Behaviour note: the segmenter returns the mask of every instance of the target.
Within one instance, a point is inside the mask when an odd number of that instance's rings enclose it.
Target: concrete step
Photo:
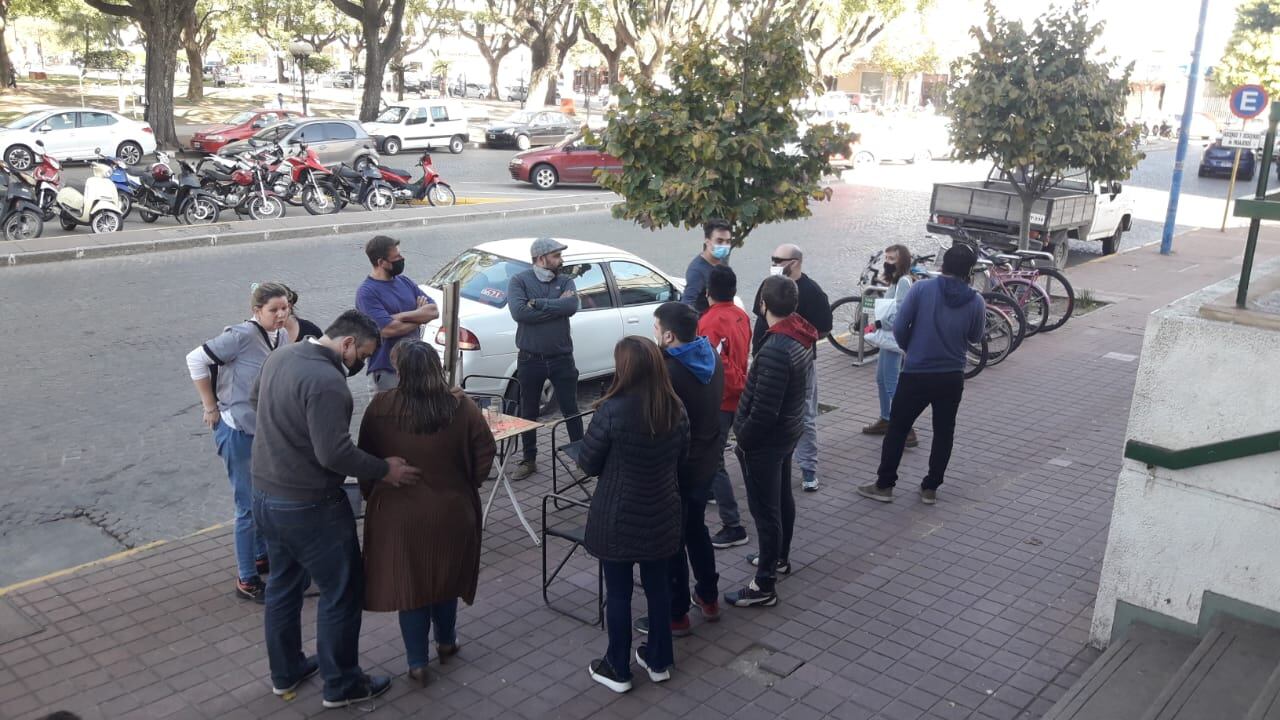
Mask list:
[[[1143,623],[1133,623],[1124,638],[1112,644],[1069,691],[1049,711],[1042,720],[1132,720],[1141,716],[1197,646],[1196,638],[1156,628]]]
[[[1208,632],[1143,715],[1143,720],[1244,720],[1280,663],[1280,630],[1227,616],[1219,616]]]
[[[1280,720],[1280,664],[1272,674],[1262,692],[1255,701],[1247,716],[1247,720]]]

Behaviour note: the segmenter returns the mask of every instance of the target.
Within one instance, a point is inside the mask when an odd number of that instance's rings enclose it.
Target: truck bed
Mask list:
[[[995,229],[1002,225],[1008,225],[1015,234],[1021,220],[1022,202],[1008,182],[973,181],[957,183],[938,183],[934,185],[931,209],[933,220],[941,214],[965,221],[961,224],[984,226]],[[1071,229],[1089,225],[1093,217],[1096,199],[1094,195],[1081,192],[1075,189],[1058,187],[1052,189],[1033,203],[1031,224],[1032,228],[1048,232]]]

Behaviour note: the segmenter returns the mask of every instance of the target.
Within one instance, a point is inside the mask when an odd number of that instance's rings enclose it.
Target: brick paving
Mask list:
[[[584,669],[606,646],[601,629],[548,610],[540,600],[540,554],[501,499],[489,521],[477,604],[459,611],[460,655],[444,667],[433,665],[434,683],[420,691],[399,680],[387,696],[360,709],[322,711],[319,680],[311,681],[288,703],[270,694],[259,608],[231,597],[231,535],[225,527],[11,590],[3,598],[44,629],[0,646],[0,718],[31,718],[61,708],[92,718],[294,718],[316,716],[519,718],[819,718],[909,720],[920,718],[1028,718],[1041,716],[1097,656],[1086,642],[1137,364],[1106,354],[1139,355],[1148,312],[1238,270],[1239,236],[1194,232],[1179,238],[1180,254],[1164,259],[1148,248],[1073,270],[1075,285],[1117,300],[1052,334],[1031,339],[1016,355],[968,383],[950,474],[934,508],[918,504],[909,478],[923,476],[931,432],[922,422],[921,448],[907,453],[899,499],[888,506],[858,498],[852,487],[873,477],[880,443],[856,431],[876,414],[874,368],[856,368],[825,344],[820,354],[820,400],[835,408],[819,418],[822,491],[797,494],[798,514],[792,575],[780,581],[781,604],[773,609],[726,609],[719,624],[695,623],[694,636],[676,640],[677,665],[671,681],[658,687],[638,674],[634,691],[620,697],[591,682]],[[403,652],[394,614],[365,614],[361,654],[366,671],[403,676]],[[582,557],[570,564],[552,592],[585,614],[593,606],[594,564]],[[723,591],[749,579],[748,546],[718,552]],[[547,476],[516,485],[525,510],[537,527],[539,497],[550,489]],[[304,645],[313,647],[314,599],[304,610]],[[1260,253],[1275,258],[1280,238],[1270,234]]]

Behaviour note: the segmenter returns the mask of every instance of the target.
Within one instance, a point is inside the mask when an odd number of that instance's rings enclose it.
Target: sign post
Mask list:
[[[1236,183],[1241,154],[1245,150],[1251,152],[1261,144],[1261,136],[1244,131],[1244,121],[1259,116],[1264,110],[1268,102],[1268,95],[1265,89],[1258,85],[1242,85],[1234,89],[1230,97],[1229,105],[1233,114],[1242,120],[1241,130],[1223,132],[1222,147],[1235,149],[1234,158],[1226,199],[1220,232],[1224,233]]]

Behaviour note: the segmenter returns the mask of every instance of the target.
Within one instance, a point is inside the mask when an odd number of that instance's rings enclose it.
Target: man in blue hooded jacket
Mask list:
[[[894,337],[906,356],[891,408],[889,428],[883,442],[877,482],[857,487],[858,494],[880,502],[891,502],[908,433],[925,408],[932,408],[934,434],[929,461],[929,470],[922,483],[920,492],[922,503],[935,504],[937,488],[942,484],[953,446],[956,417],[963,393],[965,364],[969,345],[980,341],[985,332],[985,302],[968,282],[977,257],[967,245],[956,245],[945,251],[941,277],[917,282],[901,301],[894,323]]]

